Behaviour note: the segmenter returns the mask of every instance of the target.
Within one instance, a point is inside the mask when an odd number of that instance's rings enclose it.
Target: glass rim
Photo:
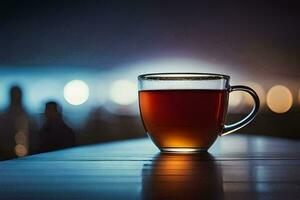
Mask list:
[[[154,73],[142,74],[138,76],[138,80],[220,80],[224,79],[229,80],[230,78],[230,76],[228,75],[212,73],[183,73],[179,72],[181,73]]]

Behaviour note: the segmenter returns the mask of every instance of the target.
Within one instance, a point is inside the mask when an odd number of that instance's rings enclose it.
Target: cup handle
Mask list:
[[[254,105],[252,110],[251,111],[246,117],[239,121],[233,124],[228,125],[224,125],[224,127],[221,136],[223,136],[231,133],[245,126],[251,122],[254,119],[258,112],[260,105],[260,101],[258,96],[255,91],[251,88],[246,86],[241,85],[237,85],[235,86],[231,86],[229,90],[229,92],[238,91],[243,91],[249,93],[252,97],[254,101]]]

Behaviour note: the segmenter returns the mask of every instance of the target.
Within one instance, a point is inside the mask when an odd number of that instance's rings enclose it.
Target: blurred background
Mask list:
[[[239,134],[252,134],[296,139],[300,137],[299,123],[300,119],[300,16],[298,3],[286,1],[279,2],[257,1],[238,2],[188,1],[183,2],[171,1],[18,1],[10,0],[0,2],[0,160],[15,158],[41,152],[81,145],[146,136],[138,114],[137,93],[137,76],[142,73],[157,72],[200,72],[223,73],[231,76],[231,84],[242,84],[252,87],[261,98],[261,108],[258,116],[251,125],[239,130]],[[227,123],[238,120],[251,110],[252,100],[247,94],[236,92],[230,95],[229,113],[227,117]]]

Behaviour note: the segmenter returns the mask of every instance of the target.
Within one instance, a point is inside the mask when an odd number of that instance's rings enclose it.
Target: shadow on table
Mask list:
[[[152,164],[146,164],[143,166],[142,177],[142,198],[145,199],[224,199],[223,184],[221,167],[218,166],[213,156],[209,153],[201,154],[166,154],[160,153],[155,159]]]

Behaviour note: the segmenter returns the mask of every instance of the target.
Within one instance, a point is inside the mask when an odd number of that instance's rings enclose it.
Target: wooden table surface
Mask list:
[[[247,136],[241,136],[232,134],[218,139],[211,149],[209,154],[161,154],[149,139],[137,139],[75,148],[35,155],[20,159],[0,162],[0,199],[73,199],[182,199],[300,199],[300,142],[291,140],[275,138]]]

